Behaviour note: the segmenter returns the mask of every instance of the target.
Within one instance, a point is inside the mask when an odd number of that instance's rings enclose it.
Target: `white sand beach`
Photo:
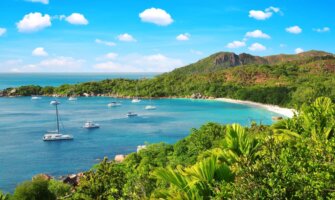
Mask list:
[[[246,101],[233,99],[227,98],[218,98],[214,100],[221,101],[231,103],[242,104],[250,106],[259,107],[275,113],[277,113],[281,115],[286,117],[291,118],[295,115],[293,114],[298,112],[295,109],[283,108],[276,105],[271,105],[259,103],[254,102],[250,101]]]

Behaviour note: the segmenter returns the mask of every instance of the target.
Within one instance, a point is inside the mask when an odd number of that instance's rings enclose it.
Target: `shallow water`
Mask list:
[[[29,97],[19,97],[15,98],[0,98],[0,190],[7,191],[13,191],[17,183],[30,179],[34,174],[45,173],[58,176],[87,170],[105,156],[112,158],[117,154],[125,154],[136,151],[136,147],[145,143],[151,143],[162,142],[173,143],[189,134],[189,130],[193,127],[197,128],[207,122],[232,123],[240,123],[248,126],[252,120],[266,124],[272,124],[271,116],[276,115],[268,111],[243,105],[212,101],[179,99],[169,99],[153,100],[152,104],[157,106],[157,110],[148,111],[143,108],[150,103],[146,99],[137,104],[133,104],[128,99],[114,99],[107,97],[82,97],[73,103],[65,98],[58,99],[61,103],[59,107],[61,120],[64,133],[74,135],[74,141],[43,142],[42,137],[46,130],[55,130],[56,125],[55,108],[48,103],[54,98],[44,97],[40,100],[33,100]],[[89,130],[81,128],[86,120],[93,120],[101,125],[101,129]],[[112,101],[121,101],[122,106],[118,107],[108,108],[107,104]],[[136,112],[140,116],[133,118],[125,117],[128,111]]]

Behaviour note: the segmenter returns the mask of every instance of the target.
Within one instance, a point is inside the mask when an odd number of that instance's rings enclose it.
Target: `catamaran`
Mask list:
[[[46,141],[50,141],[67,140],[72,140],[74,136],[62,134],[60,133],[59,122],[58,105],[61,103],[55,100],[53,101],[51,101],[50,104],[55,106],[56,108],[57,126],[57,130],[55,131],[49,131],[43,136],[43,140]]]
[[[157,107],[153,105],[152,104],[152,100],[150,97],[149,103],[150,104],[146,106],[145,109],[148,110],[156,110]]]

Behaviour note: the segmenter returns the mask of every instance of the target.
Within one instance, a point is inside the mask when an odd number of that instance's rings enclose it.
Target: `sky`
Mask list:
[[[0,72],[165,72],[191,63],[220,51],[228,51],[238,53],[246,53],[263,56],[283,53],[292,54],[310,50],[320,50],[335,53],[335,0],[329,0],[226,0],[0,0]]]

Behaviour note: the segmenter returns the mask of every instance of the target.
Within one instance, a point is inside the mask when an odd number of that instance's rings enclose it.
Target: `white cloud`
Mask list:
[[[288,46],[285,44],[282,44],[278,45],[282,48],[284,48]]]
[[[5,28],[0,28],[0,37],[4,35],[7,31],[7,29]]]
[[[32,52],[32,55],[35,56],[48,56],[48,54],[43,47],[37,47],[39,48],[35,48]]]
[[[116,59],[116,60],[98,63],[93,67],[99,71],[120,72],[163,72],[170,71],[177,67],[183,66],[183,62],[181,60],[168,57],[164,55],[160,54],[147,55],[131,54],[133,55],[128,55],[124,57]]]
[[[119,54],[115,53],[112,52],[107,54],[106,53],[105,58],[110,59],[115,59],[119,56],[117,55]]]
[[[181,41],[185,41],[189,40],[191,35],[187,33],[183,33],[185,34],[181,34],[176,37],[177,40]]]
[[[259,10],[250,10],[249,13],[249,17],[252,18],[256,19],[257,20],[265,20],[271,17],[272,16],[272,12],[266,12]]]
[[[48,4],[49,2],[49,0],[27,0],[27,1],[40,3],[44,4]]]
[[[28,33],[31,32],[35,32],[51,26],[51,17],[47,14],[44,15],[44,17],[41,13],[37,12],[34,12],[36,13],[30,13],[24,16],[22,20],[17,23],[16,24],[19,31],[20,32],[24,32]]]
[[[234,41],[232,42],[227,44],[226,47],[229,48],[233,48],[231,49],[235,48],[238,48],[246,46],[246,43],[243,41]]]
[[[286,28],[286,31],[293,34],[299,34],[303,31],[302,30],[299,26],[294,26]]]
[[[247,32],[245,36],[251,38],[259,38],[270,39],[271,37],[260,30],[254,30],[256,31],[248,32]]]
[[[95,41],[97,44],[101,44],[112,47],[112,46],[116,46],[116,44],[114,42],[106,41],[100,39],[96,39]]]
[[[143,22],[153,23],[157,25],[164,26],[166,26],[172,23],[173,21],[173,20],[169,13],[168,13],[164,10],[157,8],[152,8],[144,10],[141,14],[140,12],[139,16]]]
[[[69,57],[59,56],[61,57],[57,57],[43,60],[38,63],[24,65],[20,64],[20,66],[12,67],[9,71],[16,72],[75,72],[82,71],[82,67],[85,62],[85,60],[72,58],[73,57]]]
[[[123,33],[125,34],[122,34],[117,37],[119,41],[128,42],[136,42],[136,39],[131,35],[127,33]]]
[[[295,51],[296,55],[297,54],[304,52],[305,51],[301,48],[296,48]]]
[[[253,43],[248,49],[251,51],[265,51],[266,49],[266,47],[259,43]]]
[[[276,13],[280,12],[280,8],[274,7],[272,6],[264,10],[267,12],[271,12],[272,11]]]
[[[280,8],[275,7],[271,6],[271,7],[265,9],[265,11],[259,10],[250,10],[249,13],[249,17],[252,18],[256,19],[257,20],[265,20],[271,17],[272,17],[273,13],[279,13],[283,14],[280,12]]]
[[[78,25],[87,25],[89,22],[88,21],[83,14],[77,13],[72,13],[71,15],[65,18],[66,21],[71,24]],[[62,14],[60,17],[61,17],[60,19],[62,18]]]
[[[328,27],[324,27],[322,28],[312,29],[315,31],[320,33],[329,32],[330,30],[330,28]]]

